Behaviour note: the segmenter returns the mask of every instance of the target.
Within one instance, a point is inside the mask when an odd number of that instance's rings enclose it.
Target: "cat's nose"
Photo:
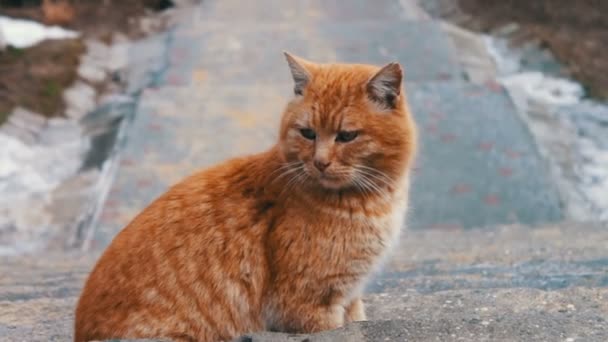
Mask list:
[[[322,172],[332,163],[328,161],[324,161],[316,159],[313,163],[316,168],[320,171]]]

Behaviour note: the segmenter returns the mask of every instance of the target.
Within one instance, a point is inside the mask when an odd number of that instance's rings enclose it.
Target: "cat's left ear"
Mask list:
[[[397,104],[397,100],[400,94],[403,75],[403,70],[399,63],[395,62],[386,65],[369,80],[367,84],[367,88],[368,96],[375,102],[386,108],[394,109]]]
[[[303,91],[306,86],[310,81],[311,75],[308,69],[309,67],[309,63],[303,59],[292,55],[284,51],[284,54],[288,63],[294,82],[294,91],[295,95],[303,95]]]

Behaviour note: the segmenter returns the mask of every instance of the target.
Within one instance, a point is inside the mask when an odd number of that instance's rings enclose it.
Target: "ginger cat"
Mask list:
[[[211,341],[230,340],[245,333],[266,330],[305,333],[337,328],[348,322],[366,319],[361,298],[365,282],[379,266],[397,240],[403,224],[408,200],[409,176],[416,145],[416,130],[407,106],[402,86],[402,68],[394,62],[381,68],[368,65],[342,64],[317,64],[285,53],[295,84],[295,96],[287,105],[281,121],[279,142],[269,151],[228,161],[190,176],[158,198],[119,233],[100,259],[87,280],[76,310],[75,341],[116,338],[169,338],[181,341]]]

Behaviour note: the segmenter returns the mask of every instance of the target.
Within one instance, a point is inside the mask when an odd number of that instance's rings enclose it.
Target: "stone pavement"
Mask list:
[[[131,122],[115,178],[94,229],[84,233],[87,253],[48,255],[43,258],[3,259],[0,263],[0,335],[11,341],[64,341],[70,338],[74,304],[85,276],[98,254],[133,216],[172,184],[193,171],[233,156],[263,150],[275,141],[279,115],[293,87],[282,53],[283,49],[319,62],[367,62],[380,64],[398,60],[405,68],[407,94],[421,131],[422,149],[412,192],[412,215],[398,251],[383,273],[370,284],[366,298],[370,322],[314,336],[253,335],[243,341],[314,341],[491,340],[608,341],[608,231],[607,226],[558,222],[563,218],[558,195],[525,125],[519,119],[505,91],[494,82],[476,86],[466,81],[456,50],[437,22],[431,20],[410,0],[293,1],[271,0],[248,2],[232,0],[204,0],[201,5],[178,14],[176,26],[166,34],[149,39],[150,49],[141,48],[142,61],[149,57],[164,68],[160,75],[131,70],[155,84],[141,92],[137,112]]]
[[[370,322],[361,327],[351,327],[345,332],[336,332],[310,337],[310,341],[383,341],[392,336],[391,341],[452,341],[506,340],[511,341],[566,341],[569,337],[579,341],[608,341],[608,260],[607,255],[608,227],[588,224],[561,224],[544,226],[531,229],[524,226],[507,226],[481,230],[417,230],[403,236],[400,249],[385,273],[373,281],[365,298]],[[15,259],[0,259],[0,341],[69,341],[72,335],[73,312],[82,283],[99,252],[84,255],[72,253]],[[253,341],[304,341],[304,337],[295,340],[286,336],[252,335]],[[348,334],[361,334],[367,339],[347,339]],[[333,340],[325,336],[339,336]]]

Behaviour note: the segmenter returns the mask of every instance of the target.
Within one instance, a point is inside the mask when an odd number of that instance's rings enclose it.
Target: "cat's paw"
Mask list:
[[[344,320],[347,323],[359,321],[363,321],[367,320],[362,299],[360,298],[355,298],[349,305],[345,307],[345,311]]]

